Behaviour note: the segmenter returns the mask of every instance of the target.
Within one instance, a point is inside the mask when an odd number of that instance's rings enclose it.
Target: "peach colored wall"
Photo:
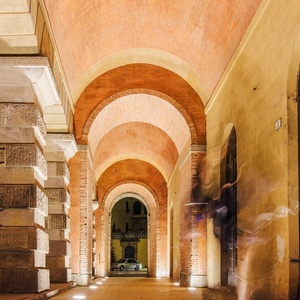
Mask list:
[[[208,154],[216,146],[221,144],[227,125],[231,123],[235,126],[237,134],[237,151],[238,167],[245,163],[242,176],[237,186],[238,190],[238,290],[239,298],[243,299],[256,298],[291,299],[295,298],[295,287],[298,282],[299,272],[290,277],[290,247],[294,247],[290,241],[289,233],[297,240],[299,236],[299,226],[295,222],[289,224],[288,213],[296,213],[295,208],[298,201],[298,194],[293,200],[289,191],[288,155],[294,155],[295,163],[297,159],[296,153],[289,152],[288,143],[288,102],[293,100],[287,98],[286,89],[289,65],[294,42],[299,37],[299,15],[300,9],[298,1],[292,0],[284,3],[279,1],[264,1],[257,15],[249,29],[206,109],[207,117],[207,136]],[[281,127],[276,131],[275,122],[280,118],[282,122]],[[299,256],[299,248],[295,248],[294,256]],[[208,284],[213,287],[218,284],[214,280]],[[208,272],[218,272],[217,268],[211,268]],[[219,256],[215,255],[212,259],[217,260]],[[293,225],[293,230],[289,230],[289,225]]]

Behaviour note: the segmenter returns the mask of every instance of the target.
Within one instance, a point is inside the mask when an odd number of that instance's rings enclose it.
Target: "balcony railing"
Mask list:
[[[112,239],[122,239],[139,238],[147,238],[147,232],[125,232],[127,233],[121,232],[112,232]]]

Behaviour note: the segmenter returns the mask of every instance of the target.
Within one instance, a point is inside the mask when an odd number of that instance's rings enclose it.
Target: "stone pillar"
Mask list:
[[[192,189],[195,185],[195,181],[197,177],[197,168],[199,160],[204,154],[204,146],[193,144],[184,162],[180,164],[180,172],[181,182],[179,190],[180,200],[180,211],[179,215],[180,219],[180,283],[182,286],[203,287],[207,286],[207,278],[206,251],[207,247],[206,222],[205,220],[198,220],[199,206],[190,206],[191,202],[194,202]]]
[[[45,266],[45,257],[49,250],[48,235],[45,231],[45,218],[48,213],[48,199],[44,192],[44,183],[47,173],[47,165],[42,151],[45,135],[45,125],[37,108],[33,103],[12,103],[1,100],[0,105],[0,292],[13,293],[20,293],[39,292],[49,289],[50,285],[49,276],[49,271]]]
[[[94,199],[92,203],[93,212],[92,219],[93,217],[92,228],[92,276],[96,276],[97,273],[96,268],[97,261],[96,260],[97,256],[96,255],[96,222],[95,217],[96,219],[95,212],[99,207],[99,204],[98,199]]]
[[[69,177],[69,171],[67,161],[71,155],[73,155],[76,151],[76,146],[72,135],[66,134],[47,134],[47,144],[45,148],[45,154],[48,164],[48,178],[45,185],[46,187],[45,191],[48,197],[49,207],[49,213],[46,222],[46,231],[49,236],[49,252],[46,258],[46,265],[50,272],[50,279],[51,283],[65,283],[71,281],[70,257],[71,253],[71,248],[69,239],[70,223],[68,212],[70,205],[70,196],[68,191]]]
[[[79,285],[85,286],[90,284],[93,274],[93,211],[93,201],[95,198],[95,179],[93,174],[91,160],[87,146],[81,146],[75,157],[70,160],[71,179],[70,184],[71,206],[70,210],[71,230],[70,236],[72,255],[71,261],[72,275],[73,280]]]

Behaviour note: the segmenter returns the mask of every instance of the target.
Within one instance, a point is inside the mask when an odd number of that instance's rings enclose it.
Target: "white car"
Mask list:
[[[139,271],[142,267],[142,263],[137,261],[137,260],[130,258],[126,258],[128,259],[121,259],[113,263],[112,264],[111,269],[113,270],[117,269],[121,271],[126,270],[132,270]]]

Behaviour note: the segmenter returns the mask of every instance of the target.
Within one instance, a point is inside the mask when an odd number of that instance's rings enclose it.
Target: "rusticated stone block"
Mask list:
[[[1,82],[1,87],[0,102],[7,103],[9,99],[14,99],[15,102],[29,103],[33,103],[36,96],[35,96],[31,81],[30,83],[17,83],[13,84],[5,83]]]
[[[63,189],[53,188],[48,188],[44,190],[48,198],[49,203],[65,203],[67,199],[67,194],[66,190],[62,188]]]
[[[1,292],[8,293],[36,293],[41,292],[50,288],[50,275],[49,270],[45,269],[40,269],[18,268],[2,268],[0,272],[0,286]]]
[[[70,244],[68,241],[58,240],[50,240],[49,243],[49,253],[47,257],[50,256],[66,256],[71,254]]]
[[[5,167],[1,170],[0,175],[0,184],[34,184],[35,180],[34,173],[34,168],[27,166],[26,167],[22,166],[23,167]]]
[[[5,145],[4,165],[8,167],[23,166],[34,166],[38,167],[41,173],[45,176],[47,175],[47,163],[43,154],[37,145],[33,143],[27,144],[22,143],[20,144],[9,144]]]
[[[3,208],[19,208],[36,207],[36,189],[35,185],[31,184],[32,185],[8,185],[2,184],[4,185],[0,185],[0,206]]]
[[[6,166],[34,166],[38,167],[42,174],[45,176],[47,175],[47,163],[45,158],[43,154],[39,148],[36,144],[9,144],[5,146],[6,150]]]
[[[5,209],[14,208],[37,208],[45,217],[48,213],[48,200],[46,194],[38,187],[33,184],[4,184],[0,186],[0,207]]]
[[[45,216],[49,215],[48,214],[48,198],[46,194],[38,187],[36,187],[36,208]]]
[[[49,241],[47,233],[42,230],[38,228],[28,227],[0,227],[0,250],[37,250],[44,253],[49,253]]]
[[[16,128],[35,125],[43,136],[46,137],[46,125],[44,121],[42,116],[34,103],[19,103],[13,102],[15,103],[9,102],[11,103],[0,103],[0,126],[7,127],[12,127]],[[28,143],[28,138],[27,141]]]
[[[45,218],[38,210],[34,209],[7,209],[0,211],[0,226],[26,226],[31,227],[36,225],[37,224],[43,227],[45,227]]]
[[[45,230],[49,236],[49,240],[69,240],[69,231],[71,230],[63,229],[47,229]]]
[[[38,117],[38,113],[39,113],[35,105],[30,103],[0,103],[0,125],[5,126],[22,126],[27,125],[29,126],[33,124],[35,125],[37,122]]]
[[[38,147],[34,144],[10,144],[6,145],[6,165],[9,166],[35,166],[36,164]]]
[[[38,251],[0,251],[0,268],[13,268],[17,266],[20,267],[36,267],[45,268],[46,262],[46,254]]]
[[[64,203],[49,203],[49,208],[48,206],[49,214],[68,214],[69,207]]]
[[[70,228],[70,224],[69,217],[65,214],[51,214],[47,217],[46,221],[46,225],[47,229],[68,229]]]
[[[4,165],[6,161],[6,151],[5,151],[6,149],[4,145],[0,145],[0,165]]]
[[[62,268],[66,268],[70,267],[70,260],[69,256],[47,256],[46,261],[46,267],[49,269]]]
[[[64,162],[48,162],[48,175],[49,177],[64,176],[66,175],[66,163]]]
[[[61,189],[65,187],[66,185],[65,178],[61,176],[57,177],[48,177],[47,180],[44,185],[46,189],[51,188],[59,188]]]
[[[25,127],[4,127],[0,126],[0,142],[1,144],[14,143],[33,143],[35,142],[35,138],[34,127],[33,129],[31,125],[29,128]]]
[[[67,268],[53,268],[55,269],[50,269],[50,279],[51,283],[63,283],[70,282],[71,280],[72,275],[71,273],[71,269]]]

